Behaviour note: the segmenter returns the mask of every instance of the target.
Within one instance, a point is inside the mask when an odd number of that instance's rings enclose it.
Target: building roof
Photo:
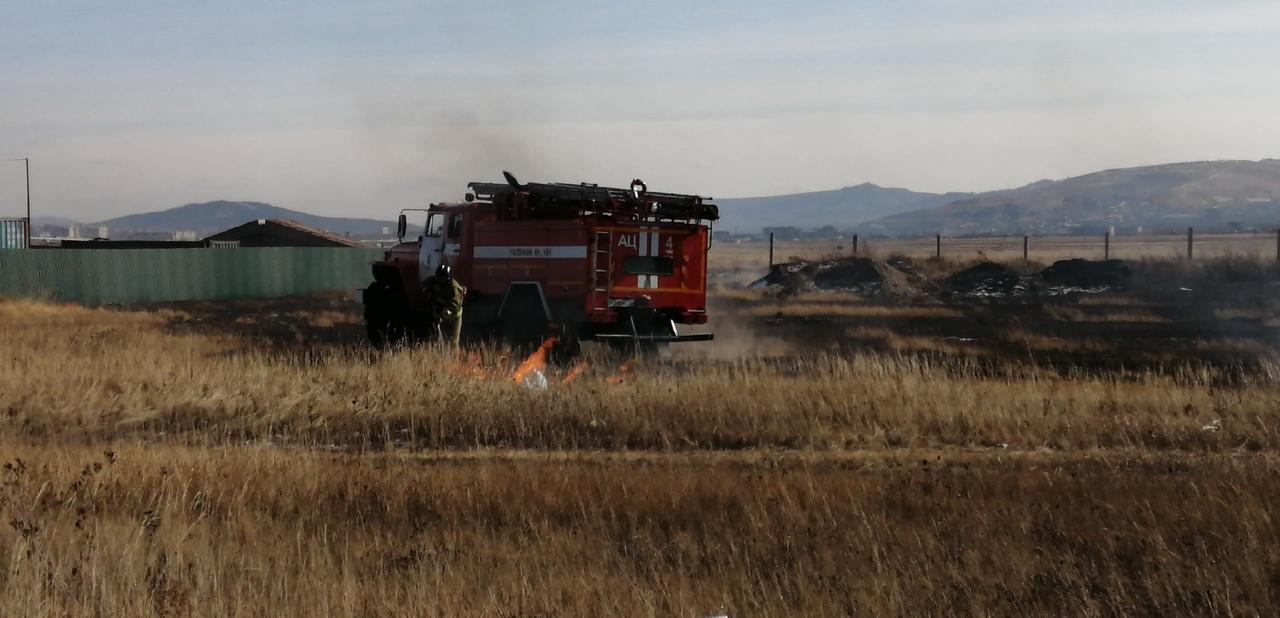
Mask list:
[[[327,230],[307,225],[291,219],[270,219],[269,221],[292,229],[319,237],[327,239],[333,242],[352,247],[362,247],[360,242],[347,237],[336,234]]]
[[[234,240],[248,233],[259,231],[261,227],[274,226],[305,235],[335,246],[358,247],[364,246],[358,241],[336,234],[329,231],[289,219],[258,219],[207,237],[205,241],[218,240]]]

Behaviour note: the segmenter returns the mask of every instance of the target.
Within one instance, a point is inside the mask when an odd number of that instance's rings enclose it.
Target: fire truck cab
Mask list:
[[[554,332],[569,340],[596,339],[625,344],[651,344],[712,339],[710,333],[680,334],[680,325],[706,324],[706,277],[711,225],[718,217],[718,207],[702,196],[650,192],[639,179],[624,189],[587,184],[539,183],[522,184],[505,171],[506,183],[470,182],[464,202],[432,204],[428,209],[401,212],[398,229],[401,242],[373,265],[373,281],[363,294],[369,339],[376,344],[408,337],[431,337],[434,327],[421,284],[442,264],[450,265],[454,278],[468,288],[462,317],[464,339],[500,339],[516,343],[535,342]],[[410,213],[423,217],[423,233],[415,241],[403,242]]]

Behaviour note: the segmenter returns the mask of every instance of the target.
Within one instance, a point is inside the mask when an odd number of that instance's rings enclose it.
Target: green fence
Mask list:
[[[371,280],[370,263],[381,256],[381,250],[352,248],[199,248],[191,249],[37,249],[0,251],[0,296],[41,297],[93,305],[165,301],[273,297],[362,288]]]

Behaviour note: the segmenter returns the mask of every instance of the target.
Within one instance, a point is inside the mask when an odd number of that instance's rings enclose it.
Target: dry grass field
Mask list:
[[[564,384],[569,367],[551,368],[549,389],[530,390],[508,379],[519,359],[496,347],[455,353],[430,347],[375,351],[360,345],[358,312],[340,297],[92,309],[29,301],[0,301],[0,557],[0,614],[18,616],[250,615],[409,616],[1275,615],[1280,603],[1280,291],[1271,264],[1220,260],[1194,264],[1138,263],[1136,277],[1163,281],[1114,294],[1054,298],[869,300],[839,293],[809,293],[783,299],[756,290],[725,290],[714,297],[716,341],[637,361],[588,350],[586,373]],[[940,274],[958,269],[958,262],[933,264]]]

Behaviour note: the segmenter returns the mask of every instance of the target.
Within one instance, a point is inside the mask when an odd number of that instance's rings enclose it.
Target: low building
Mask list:
[[[211,247],[361,247],[361,242],[325,230],[287,219],[258,219],[207,237],[202,241]]]

